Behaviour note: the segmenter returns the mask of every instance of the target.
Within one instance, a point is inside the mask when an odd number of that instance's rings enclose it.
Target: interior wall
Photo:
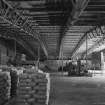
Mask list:
[[[1,64],[5,65],[7,61],[8,57],[7,56],[7,50],[5,46],[0,43],[0,64]]]
[[[58,65],[57,60],[47,60],[43,63],[46,65],[52,70],[54,71],[58,71]]]
[[[14,45],[13,45],[9,47],[10,46],[6,43],[5,39],[1,38],[0,39],[0,64],[2,65],[6,65],[6,64],[8,60],[9,56],[14,57],[15,52],[14,51]]]
[[[101,70],[101,52],[96,52],[92,53],[92,64],[95,69]]]

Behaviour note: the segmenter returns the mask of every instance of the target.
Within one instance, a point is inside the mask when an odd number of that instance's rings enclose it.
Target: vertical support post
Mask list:
[[[39,66],[40,56],[40,46],[38,46],[37,51],[38,57],[36,66],[38,70]]]
[[[101,70],[103,75],[105,67],[104,64],[104,54],[105,53],[101,52]]]
[[[88,70],[88,34],[86,34],[86,70]]]
[[[1,50],[2,50],[0,45],[0,64],[1,66]],[[0,43],[1,45],[1,34],[0,36]]]
[[[38,68],[39,68],[40,56],[40,46],[39,44],[38,51]]]
[[[38,58],[40,61],[40,45],[38,48]]]
[[[63,74],[63,44],[62,47],[62,52],[61,50],[62,54],[61,52],[62,58],[62,76]]]
[[[14,43],[15,51],[15,58],[16,56],[17,51],[15,50],[17,50],[16,39],[14,39]]]

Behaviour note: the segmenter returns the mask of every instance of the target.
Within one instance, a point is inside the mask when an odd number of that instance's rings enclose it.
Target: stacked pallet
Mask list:
[[[13,67],[3,66],[1,68],[3,73],[4,72],[10,73],[11,83],[10,97],[13,98],[16,96],[17,92],[17,86],[18,76],[17,69]]]
[[[0,105],[2,105],[7,102],[10,97],[11,81],[10,74],[11,73],[5,72],[0,72]]]
[[[17,86],[18,78],[17,71],[16,70],[12,70],[12,68],[10,72],[11,80],[11,98],[14,98],[17,94]]]
[[[34,70],[28,70],[24,71],[24,73],[19,75],[19,82],[17,92],[17,105],[47,105],[47,98],[48,100],[47,95],[47,88],[48,80],[46,76],[47,75],[43,73],[39,73]]]

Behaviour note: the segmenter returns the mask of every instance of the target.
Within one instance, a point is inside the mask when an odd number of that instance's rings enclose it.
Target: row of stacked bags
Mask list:
[[[10,99],[8,103],[4,105],[13,105],[15,105],[13,104],[20,105],[48,105],[49,98],[50,86],[50,81],[49,74],[44,73],[34,69],[28,69],[30,68],[22,70],[21,71],[13,70],[9,70],[10,72],[11,81],[10,84],[11,82],[10,95]],[[2,105],[4,104],[0,104],[1,105]]]
[[[25,70],[23,74],[19,75],[19,84],[17,94],[18,99],[17,97],[17,103],[20,103],[17,105],[36,105],[34,104],[39,105],[46,105],[47,93],[46,95],[47,87],[47,82],[48,82],[45,74],[36,72],[35,70]]]
[[[5,72],[0,71],[0,105],[2,105],[6,103],[6,101],[7,103],[10,98],[10,90],[11,84],[10,73],[6,72]]]

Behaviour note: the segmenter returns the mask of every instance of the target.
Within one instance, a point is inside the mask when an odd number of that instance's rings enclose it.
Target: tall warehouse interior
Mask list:
[[[0,105],[55,105],[105,105],[105,0],[0,0]]]

